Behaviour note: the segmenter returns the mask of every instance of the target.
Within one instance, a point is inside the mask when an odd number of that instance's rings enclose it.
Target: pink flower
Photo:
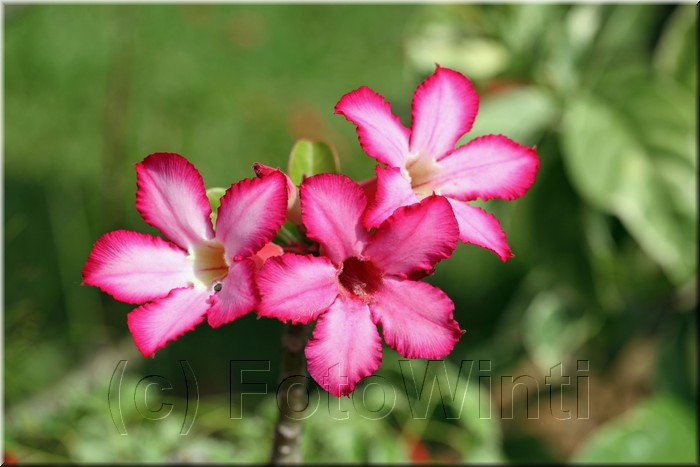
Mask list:
[[[263,177],[273,172],[279,172],[283,174],[286,180],[288,201],[287,208],[286,220],[296,225],[301,225],[301,217],[300,204],[297,192],[298,190],[290,178],[278,168],[274,168],[260,163],[256,163],[252,166],[254,171],[258,177]]]
[[[504,261],[512,256],[503,231],[495,217],[465,201],[498,198],[510,200],[523,196],[534,181],[539,164],[535,150],[518,144],[502,135],[489,135],[477,138],[455,149],[456,142],[470,130],[477,114],[479,99],[470,81],[458,72],[437,66],[436,71],[417,87],[413,97],[411,130],[404,127],[381,95],[364,86],[345,95],[335,107],[335,111],[356,125],[360,143],[364,151],[386,167],[376,166],[376,193],[363,219],[365,226],[374,227],[378,225],[400,206],[410,205],[432,194],[442,195],[449,201],[459,225],[459,236],[462,241],[475,244],[492,250]]]
[[[453,317],[454,304],[445,293],[430,284],[413,280],[432,271],[437,262],[450,256],[457,245],[458,226],[448,202],[439,196],[429,196],[414,205],[400,208],[371,235],[361,222],[367,205],[367,199],[360,185],[343,175],[322,174],[305,179],[300,188],[302,218],[308,237],[320,243],[322,256],[298,255],[289,253],[270,259],[259,272],[258,279],[261,300],[258,310],[260,315],[301,323],[319,319],[305,351],[310,375],[327,391],[337,396],[349,394],[361,379],[374,373],[381,363],[382,351],[377,325],[381,325],[386,343],[406,358],[441,358],[449,354],[462,332]]]
[[[283,253],[279,247],[269,243],[284,220],[287,204],[286,177],[280,172],[271,173],[261,178],[243,180],[231,186],[222,198],[215,232],[210,218],[211,210],[201,176],[194,166],[179,154],[157,153],[149,156],[136,166],[137,176],[136,208],[146,222],[160,230],[171,242],[152,235],[122,230],[107,233],[96,242],[83,269],[83,283],[98,287],[120,301],[142,305],[128,314],[128,326],[141,353],[146,357],[151,356],[169,341],[192,329],[206,317],[213,328],[238,318],[254,309],[259,300],[254,280],[256,269],[269,257]]]

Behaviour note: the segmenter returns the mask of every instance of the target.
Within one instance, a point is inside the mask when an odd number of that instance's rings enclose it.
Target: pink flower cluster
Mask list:
[[[413,98],[411,131],[402,125],[381,96],[364,86],[342,97],[335,109],[356,125],[362,149],[377,161],[376,178],[362,186],[344,175],[323,173],[306,178],[299,187],[299,204],[296,188],[282,171],[256,164],[257,177],[232,184],[220,201],[215,228],[201,175],[183,156],[157,152],[136,165],[137,183],[136,208],[147,223],[159,229],[170,242],[156,236],[121,230],[108,233],[96,241],[83,270],[83,282],[98,287],[120,301],[140,305],[128,315],[128,325],[139,351],[147,357],[206,319],[211,327],[218,327],[255,310],[258,315],[295,323],[317,322],[305,350],[309,373],[325,390],[337,396],[350,394],[361,380],[377,371],[382,359],[381,329],[385,342],[404,357],[438,359],[448,356],[463,332],[453,317],[454,302],[441,290],[420,280],[433,272],[437,262],[450,257],[460,239],[492,250],[504,261],[513,256],[496,218],[468,202],[477,199],[513,199],[523,195],[534,181],[539,162],[534,149],[522,146],[501,135],[483,136],[455,149],[457,141],[470,130],[478,110],[478,96],[468,79],[458,72],[440,67],[417,88]],[[286,252],[272,241],[289,211],[301,209],[301,224],[308,239],[318,244],[318,255]]]

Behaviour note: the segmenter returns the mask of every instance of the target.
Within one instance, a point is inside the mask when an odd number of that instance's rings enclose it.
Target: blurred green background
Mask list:
[[[654,5],[187,5],[4,5],[4,279],[4,439],[6,459],[22,462],[178,461],[267,462],[272,439],[282,323],[250,315],[214,331],[204,324],[146,360],[137,352],[125,325],[131,307],[82,284],[80,272],[95,239],[113,229],[156,233],[135,212],[135,164],[151,152],[170,151],[185,155],[199,168],[207,186],[223,186],[252,175],[253,162],[282,167],[296,138],[321,138],[336,146],[344,172],[359,180],[373,175],[373,161],[361,151],[352,125],[332,111],[344,93],[366,84],[386,97],[407,126],[413,89],[438,63],[469,75],[481,96],[480,115],[464,142],[479,134],[502,133],[523,144],[536,145],[542,164],[533,188],[520,200],[484,204],[501,222],[516,257],[503,265],[493,253],[465,244],[429,278],[455,300],[455,317],[466,331],[449,359],[447,370],[454,391],[460,360],[474,360],[464,403],[458,397],[443,408],[437,393],[421,400],[428,417],[415,419],[416,395],[404,390],[399,355],[386,347],[378,374],[397,388],[395,410],[380,420],[372,420],[346,397],[340,402],[349,419],[335,420],[326,408],[340,403],[322,393],[319,411],[305,421],[303,453],[308,462],[443,462],[696,461],[696,366],[697,106],[696,6]],[[230,419],[232,392],[240,391],[238,375],[230,376],[230,360],[271,360],[270,372],[246,373],[246,380],[268,383],[270,396],[244,395],[243,420]],[[152,407],[172,402],[173,414],[162,420],[146,420],[134,409],[133,388],[141,377],[155,374],[172,380],[173,390],[149,393]],[[109,382],[119,360],[129,360],[124,375],[123,417],[128,436],[120,435],[107,407]],[[201,401],[188,436],[181,436],[186,396],[180,360],[187,360],[197,378]],[[366,384],[367,407],[382,407],[381,393]],[[571,384],[544,378],[559,364]],[[413,369],[420,386],[427,362],[413,361]],[[479,417],[479,406],[491,397],[491,418]],[[525,383],[512,390],[509,376]]]

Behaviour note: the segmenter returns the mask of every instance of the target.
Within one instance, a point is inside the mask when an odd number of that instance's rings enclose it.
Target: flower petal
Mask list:
[[[268,259],[275,256],[281,256],[285,251],[279,246],[271,242],[269,242],[261,249],[254,255],[250,257],[254,262],[258,271]]]
[[[251,256],[261,249],[266,243],[270,242],[284,221],[287,208],[287,187],[285,175],[277,170],[261,178],[244,179],[232,185],[221,199],[216,225],[216,239],[225,245],[227,259],[241,259]]]
[[[459,138],[470,130],[478,111],[479,98],[468,78],[460,73],[450,69],[437,66],[436,71],[419,85],[414,94],[412,106],[412,112],[413,120],[410,141],[410,153],[422,157],[429,157],[433,160],[439,160],[454,149],[455,145]]]
[[[261,316],[277,318],[283,321],[306,323],[314,319],[331,305],[338,294],[337,268],[326,258],[300,255],[285,253],[284,255],[268,259],[259,272],[257,278],[257,283],[261,298],[258,311]]]
[[[373,177],[368,179],[360,181],[359,184],[363,189],[368,201],[368,205],[372,203],[374,199],[376,193],[377,187],[377,177]]]
[[[190,288],[173,289],[168,296],[146,304],[129,313],[127,317],[128,325],[138,349],[146,357],[150,357],[170,340],[174,340],[186,332],[191,330],[204,319],[207,310],[210,306],[208,299],[212,291]]]
[[[330,258],[334,263],[339,264],[348,257],[356,256],[360,254],[367,240],[367,232],[360,221],[367,203],[365,194],[360,185],[344,175],[332,174],[318,174],[307,179],[300,185],[300,193],[303,223],[306,227],[308,237],[320,243],[324,250],[324,254]]]
[[[157,228],[176,244],[186,250],[204,240],[212,239],[213,235],[210,216],[211,210],[201,175],[189,161],[180,155],[172,153],[156,153],[148,156],[140,163],[136,164],[137,182],[136,207],[146,223]]]
[[[412,188],[410,182],[403,177],[400,169],[391,167],[383,168],[376,165],[376,190],[372,201],[365,212],[363,218],[364,225],[368,228],[379,226],[383,221],[393,214],[395,210],[402,206],[411,205],[419,201]]]
[[[211,327],[215,328],[232,321],[246,314],[254,309],[258,302],[258,295],[254,279],[256,270],[254,262],[248,258],[241,261],[235,261],[230,265],[228,274],[221,283],[221,290],[211,296],[210,301],[212,305],[207,314],[208,322]]]
[[[192,266],[188,262],[186,253],[171,243],[152,235],[122,230],[118,230],[103,235],[95,244],[82,271],[84,283],[97,287],[123,302],[138,304],[166,296],[173,289],[190,285],[193,280]]]
[[[383,97],[367,87],[364,86],[343,96],[335,107],[335,113],[342,115],[348,120],[356,125],[360,144],[365,152],[379,162],[390,166],[403,167],[408,151],[409,130],[402,125],[398,117],[392,114],[390,105]]]
[[[462,242],[475,244],[484,248],[490,249],[498,255],[501,260],[505,262],[513,255],[506,241],[506,237],[497,219],[492,215],[478,207],[456,200],[449,198],[445,198],[450,202],[456,219],[459,225],[459,235]]]
[[[454,304],[443,291],[425,282],[387,278],[384,282],[381,290],[375,294],[376,301],[370,305],[374,321],[381,325],[385,342],[405,358],[415,358],[438,359],[446,357],[451,351],[463,332],[453,317]]]
[[[287,189],[288,205],[288,209],[291,209],[295,203],[297,199],[297,188],[289,177],[283,172],[279,168],[275,168],[259,163],[255,163],[253,166],[253,170],[258,178],[262,178],[273,173],[279,172],[285,177]]]
[[[473,140],[439,162],[441,169],[428,183],[441,194],[466,201],[478,198],[485,200],[496,198],[508,200],[515,199],[525,194],[534,181],[539,165],[539,161],[534,149],[520,145],[501,135],[487,135]]]
[[[406,277],[414,273],[432,270],[437,262],[450,256],[456,247],[459,234],[458,225],[449,203],[442,196],[430,196],[417,204],[401,207],[392,216],[382,223],[372,237],[364,253],[366,257],[372,260],[384,273]]]
[[[381,340],[376,326],[372,321],[367,305],[359,301],[338,299],[331,306],[328,311],[320,316],[311,338],[306,346],[305,353],[308,363],[308,371],[315,381],[327,391],[337,397],[350,394],[362,379],[373,374],[380,367],[382,356]]]

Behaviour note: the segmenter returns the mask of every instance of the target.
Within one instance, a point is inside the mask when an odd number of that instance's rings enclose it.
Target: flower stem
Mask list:
[[[294,418],[291,413],[298,413],[298,407],[303,407],[307,402],[307,395],[305,386],[300,384],[293,384],[288,390],[280,391],[277,402],[279,410],[279,416],[274,435],[274,441],[271,458],[271,463],[301,463],[302,459],[301,452],[301,443],[302,421]],[[301,324],[286,324],[282,339],[283,356],[280,381],[283,382],[292,376],[306,376],[304,350],[308,336],[308,326]]]

